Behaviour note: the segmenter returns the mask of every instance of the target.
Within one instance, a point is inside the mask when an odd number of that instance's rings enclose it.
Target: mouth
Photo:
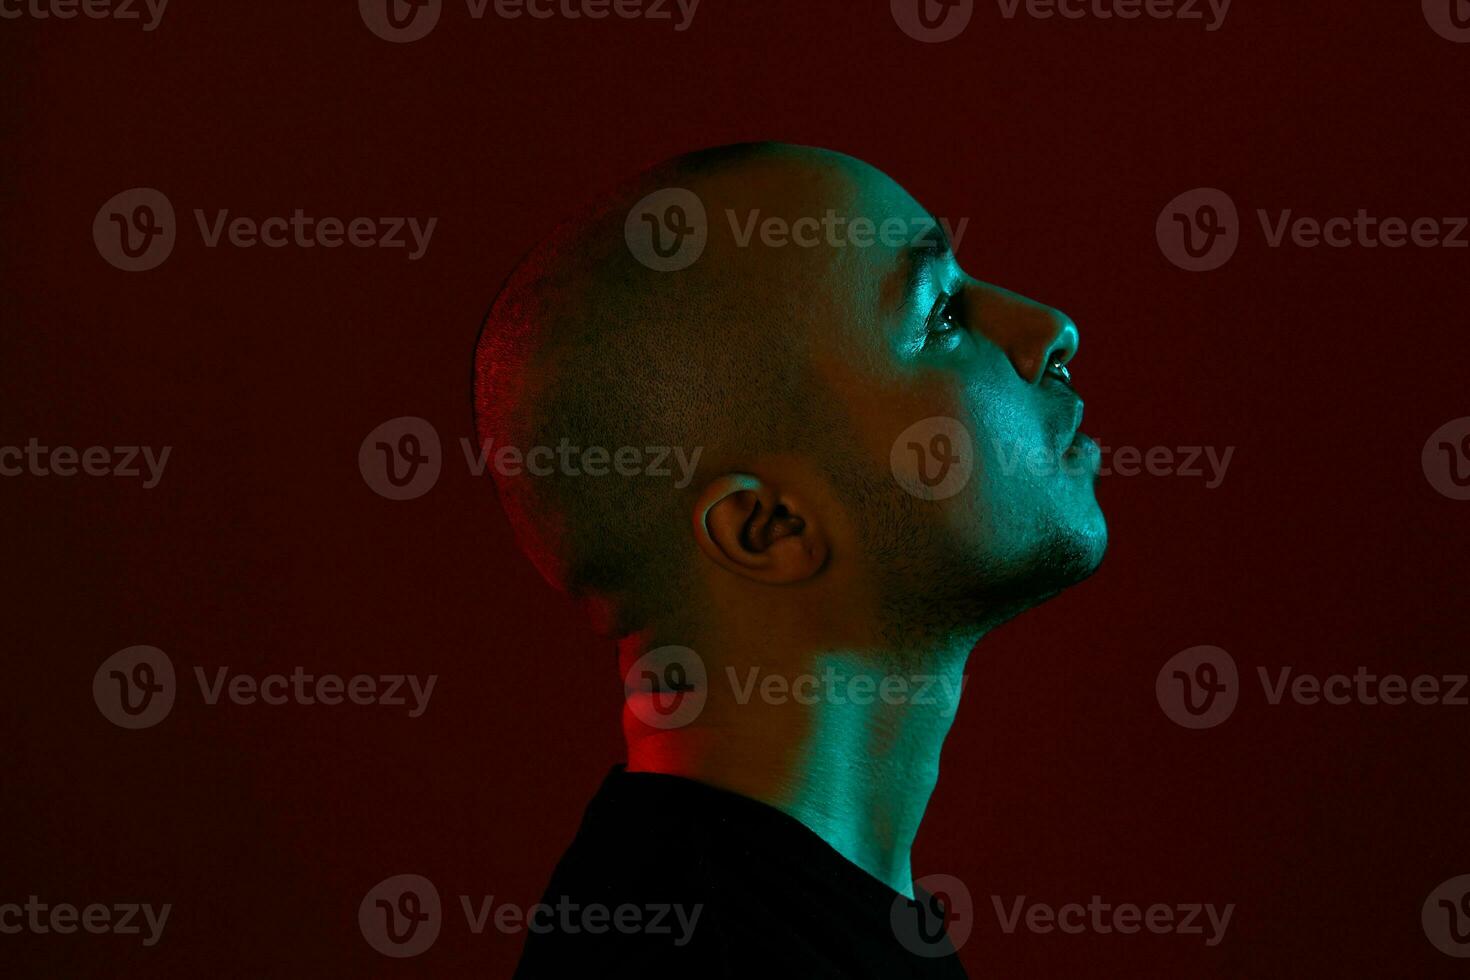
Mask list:
[[[1081,466],[1085,472],[1096,472],[1100,465],[1100,448],[1094,439],[1085,433],[1079,431],[1074,434],[1072,442],[1068,448],[1063,454],[1063,460],[1070,464],[1076,464]]]
[[[1084,412],[1084,404],[1079,397],[1075,403],[1072,422],[1070,439],[1061,454],[1063,460],[1068,464],[1079,465],[1087,472],[1095,472],[1100,464],[1100,448],[1094,439],[1080,430]]]

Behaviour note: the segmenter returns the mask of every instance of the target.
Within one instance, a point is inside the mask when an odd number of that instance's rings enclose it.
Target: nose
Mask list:
[[[1080,338],[1076,325],[1067,315],[1058,310],[1005,289],[978,282],[979,300],[978,326],[981,332],[1005,353],[1019,376],[1029,384],[1039,383],[1048,364],[1055,360],[1065,364],[1075,355]]]

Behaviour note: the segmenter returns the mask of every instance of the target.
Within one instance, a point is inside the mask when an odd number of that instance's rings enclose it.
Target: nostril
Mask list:
[[[1038,384],[1048,372],[1060,375],[1077,351],[1079,336],[1078,330],[1070,318],[1056,311],[1050,311],[1048,318],[1049,341],[1046,346],[1042,361],[1041,370],[1037,372],[1035,380]]]
[[[1064,315],[1058,314],[1059,324],[1048,354],[1048,363],[1055,363],[1064,365],[1074,357],[1077,351],[1080,339],[1080,335],[1074,322]]]

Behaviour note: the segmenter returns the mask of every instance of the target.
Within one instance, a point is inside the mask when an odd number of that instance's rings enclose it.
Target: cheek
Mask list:
[[[966,409],[968,416],[967,423],[974,433],[977,461],[989,475],[992,484],[1014,486],[1040,482],[1037,478],[1050,460],[1049,447],[1039,424],[1036,411],[1026,391],[1015,385],[977,382],[968,387]]]
[[[1024,534],[1033,522],[1035,514],[1055,488],[1057,460],[1052,446],[1042,429],[1029,402],[1016,397],[1016,391],[1002,389],[985,392],[982,400],[975,401],[970,424],[974,433],[976,462],[972,489],[968,496],[992,534]]]
[[[977,526],[992,527],[1009,520],[1006,512],[1017,498],[1031,498],[1027,485],[1040,485],[1031,472],[1035,467],[1034,454],[1043,442],[1026,386],[1015,375],[1001,353],[988,347],[974,347],[948,364],[888,374],[881,381],[859,375],[849,363],[833,370],[833,380],[860,454],[933,510],[941,523],[971,538]]]

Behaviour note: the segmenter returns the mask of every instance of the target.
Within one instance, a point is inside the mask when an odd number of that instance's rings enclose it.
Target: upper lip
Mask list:
[[[1084,414],[1084,401],[1074,393],[1072,394],[1073,404],[1072,421],[1070,426],[1066,431],[1065,443],[1062,447],[1063,452],[1071,448],[1079,433]]]

